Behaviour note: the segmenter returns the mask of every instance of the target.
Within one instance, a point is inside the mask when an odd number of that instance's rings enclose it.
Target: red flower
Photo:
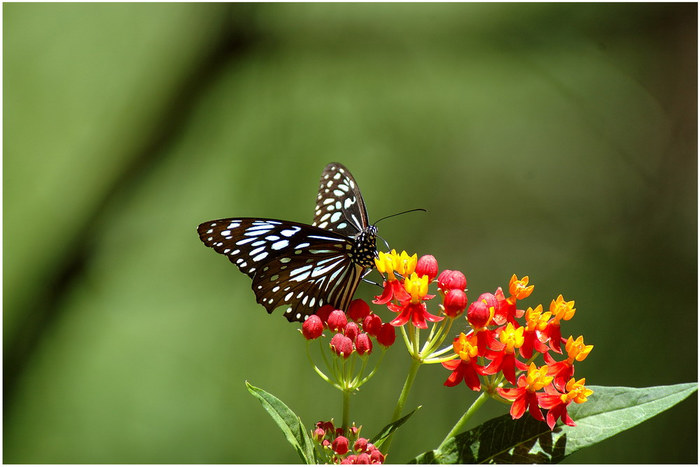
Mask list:
[[[547,423],[552,430],[559,418],[564,424],[571,426],[575,426],[574,422],[570,417],[567,410],[567,406],[572,402],[581,403],[585,402],[593,392],[592,390],[585,388],[585,377],[577,381],[571,378],[566,385],[564,393],[559,393],[549,387],[544,388],[547,393],[538,395],[539,405],[544,409],[549,410],[547,417]]]
[[[398,280],[394,280],[392,281],[384,281],[384,288],[382,293],[380,296],[376,296],[374,300],[372,300],[373,303],[381,305],[389,303],[391,300],[395,299],[400,301],[405,300],[410,296],[404,288],[402,283]]]
[[[542,342],[541,338],[545,339],[543,332],[547,326],[551,313],[547,312],[543,313],[541,304],[534,309],[528,308],[525,314],[526,322],[524,333],[524,342],[520,349],[520,355],[525,359],[531,359],[534,350],[543,354],[550,349]]]
[[[541,368],[537,368],[535,364],[531,362],[527,375],[522,375],[518,378],[517,385],[519,387],[510,389],[498,388],[497,390],[499,394],[506,399],[514,401],[509,412],[513,419],[520,419],[527,409],[536,420],[544,421],[544,417],[540,409],[539,405],[537,392],[546,386],[551,382],[552,377],[547,376],[547,367],[546,365]]]
[[[419,276],[414,272],[411,276],[406,278],[404,282],[406,290],[410,295],[410,300],[402,301],[400,305],[396,305],[392,303],[387,304],[389,309],[400,314],[390,323],[395,326],[402,326],[410,320],[415,327],[426,329],[427,325],[426,321],[437,322],[444,318],[433,315],[428,312],[423,300],[427,300],[435,297],[427,294],[429,281],[427,276]]]
[[[378,304],[385,304],[394,299],[401,301],[409,298],[408,293],[404,289],[401,282],[396,278],[395,273],[400,275],[406,277],[415,271],[417,260],[417,255],[409,256],[404,250],[401,254],[397,254],[395,250],[390,253],[379,252],[378,256],[375,260],[375,264],[377,269],[382,275],[386,274],[386,278],[382,295],[374,298],[373,303]]]
[[[521,347],[524,341],[523,335],[524,327],[515,328],[510,322],[498,331],[498,337],[500,341],[501,347],[489,353],[486,357],[493,360],[484,369],[483,374],[488,375],[495,374],[501,371],[507,380],[514,385],[516,384],[515,375],[515,368],[522,369],[526,369],[526,366],[515,358],[515,350]]]
[[[478,350],[476,344],[476,339],[474,335],[468,336],[461,332],[458,337],[453,340],[453,349],[460,358],[441,363],[442,366],[452,372],[443,385],[450,387],[457,386],[462,380],[472,391],[479,391],[481,387],[480,382],[479,374],[482,374],[483,368],[477,364]]]

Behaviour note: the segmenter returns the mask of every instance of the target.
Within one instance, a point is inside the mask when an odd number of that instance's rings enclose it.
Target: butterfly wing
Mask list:
[[[324,169],[321,176],[319,190],[316,203],[315,217],[312,225],[351,237],[366,229],[369,223],[366,208],[358,186],[350,171],[340,163],[330,163]]]
[[[284,315],[290,321],[303,321],[325,303],[346,310],[362,276],[363,268],[352,261],[348,252],[353,246],[347,237],[321,228],[299,223],[270,219],[244,218],[230,218],[205,222],[198,227],[199,236],[205,245],[224,255],[244,273],[253,279],[252,287],[258,303],[262,304],[270,314],[278,306],[288,305]]]

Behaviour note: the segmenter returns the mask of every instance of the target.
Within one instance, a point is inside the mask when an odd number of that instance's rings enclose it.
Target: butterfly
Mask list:
[[[257,302],[265,307],[269,313],[280,306],[287,306],[284,316],[291,322],[298,321],[302,322],[322,306],[327,304],[346,311],[361,280],[375,266],[377,227],[369,223],[365,204],[355,180],[347,168],[338,163],[330,163],[323,169],[316,201],[315,216],[312,225],[282,220],[259,218],[230,218],[207,221],[198,226],[199,237],[205,245],[224,255],[252,280],[252,286]]]

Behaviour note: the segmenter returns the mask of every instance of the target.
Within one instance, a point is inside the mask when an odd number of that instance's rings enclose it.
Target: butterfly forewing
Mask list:
[[[349,236],[353,236],[365,229],[368,225],[368,217],[365,205],[357,184],[347,168],[338,163],[331,163],[326,166],[321,176],[319,190],[316,203],[315,217],[312,225]]]
[[[253,279],[253,288],[258,302],[270,312],[279,306],[288,305],[285,315],[289,321],[302,321],[324,304],[329,303],[340,308],[346,307],[361,277],[361,268],[354,263],[347,254],[352,245],[344,236],[309,225],[271,219],[243,218],[230,218],[210,221],[202,224],[197,228],[200,238],[207,246],[224,255],[242,271]]]

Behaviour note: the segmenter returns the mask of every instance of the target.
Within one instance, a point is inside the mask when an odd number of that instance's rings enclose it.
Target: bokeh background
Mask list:
[[[278,395],[308,423],[340,416],[340,395],[311,372],[296,326],[256,305],[248,277],[198,241],[197,224],[218,217],[258,216],[311,222],[318,180],[325,163],[338,160],[354,171],[373,219],[417,206],[429,210],[384,221],[379,232],[395,248],[436,255],[442,268],[461,269],[468,275],[470,298],[506,285],[511,274],[528,275],[537,287],[528,304],[549,303],[558,293],[576,301],[577,315],[563,331],[583,335],[596,349],[576,373],[593,385],[647,386],[697,381],[697,4],[18,4],[4,4],[4,231],[4,461],[38,463],[285,463],[299,460],[272,421],[245,389],[244,380]],[[697,462],[697,396],[650,421],[569,458],[568,462]],[[422,368],[407,407],[424,406],[394,439],[392,462],[403,462],[436,446],[474,396],[466,387],[444,388],[445,369],[433,366]],[[410,361],[399,345],[388,354],[380,373],[354,398],[352,416],[371,435],[387,422]],[[504,413],[504,407],[490,402],[476,423]],[[368,300],[377,290],[365,283],[357,293]]]

